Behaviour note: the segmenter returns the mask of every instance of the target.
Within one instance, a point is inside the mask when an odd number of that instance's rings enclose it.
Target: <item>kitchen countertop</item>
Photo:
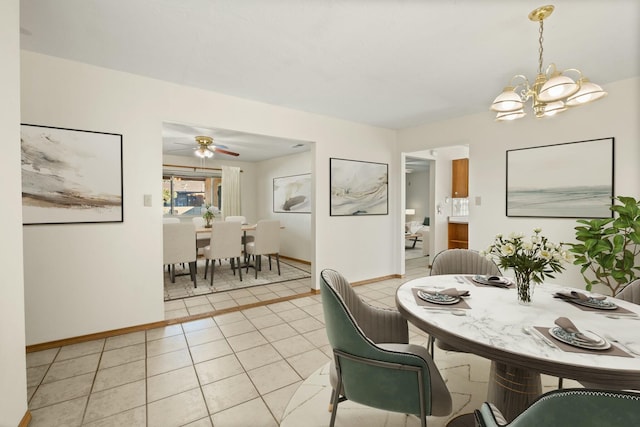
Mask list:
[[[451,223],[461,223],[468,224],[468,216],[451,216],[448,218],[448,222]]]

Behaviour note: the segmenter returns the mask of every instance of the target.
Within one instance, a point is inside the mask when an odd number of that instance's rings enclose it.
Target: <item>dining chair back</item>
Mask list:
[[[467,249],[450,249],[439,252],[433,260],[430,275],[463,274],[493,275],[500,276],[501,272],[497,265],[493,261],[481,256],[478,252]],[[434,355],[434,344],[443,350],[452,351],[461,351],[454,347],[440,340],[435,340],[431,337],[429,346],[431,354]]]
[[[202,249],[210,244],[210,237],[197,237],[196,240],[196,245],[197,249]],[[196,229],[200,229],[204,228],[206,223],[203,217],[194,217],[193,216],[192,221]]]
[[[254,256],[255,277],[257,280],[257,274],[261,267],[261,256],[266,254],[269,258],[269,267],[271,270],[271,256],[275,254],[279,276],[281,274],[279,261],[280,239],[280,220],[259,220],[256,226],[254,241],[252,242],[247,241],[246,246],[246,254],[249,256]]]
[[[507,422],[499,411],[493,404],[486,402],[475,413],[477,424],[483,427],[536,427],[540,426],[549,427],[564,427],[569,426],[592,427],[627,427],[640,425],[640,394],[631,392],[619,392],[589,389],[565,389],[552,391],[541,396],[511,422]]]
[[[497,265],[492,261],[482,256],[477,251],[466,249],[449,249],[441,252],[436,255],[432,263],[430,275],[461,274],[495,275],[500,276],[501,272]]]
[[[225,221],[238,222],[239,222],[242,224],[247,224],[247,221],[245,216],[227,216],[226,218],[225,216]]]
[[[452,408],[451,396],[444,381],[431,358],[424,347],[408,343],[408,330],[406,322],[395,311],[372,307],[362,301],[353,290],[348,281],[338,272],[331,270],[323,270],[320,276],[320,287],[326,330],[334,357],[329,378],[333,387],[330,426],[334,426],[339,403],[347,399],[368,406],[390,411],[417,415],[425,427],[427,415],[443,416],[448,415]],[[388,338],[394,341],[377,343],[365,334],[363,327],[373,334],[387,334],[377,338]],[[377,328],[387,332],[375,332]],[[379,321],[384,319],[392,322]]]
[[[637,279],[624,286],[621,291],[616,294],[615,297],[616,298],[630,302],[640,305],[640,279]]]
[[[175,284],[175,264],[180,263],[189,263],[190,274],[195,287],[197,287],[196,278],[196,271],[197,251],[195,243],[195,226],[190,223],[169,223],[163,224],[163,264],[170,266],[171,281]]]
[[[213,286],[215,264],[215,260],[229,259],[234,275],[236,268],[238,268],[240,281],[242,281],[242,275],[240,263],[240,258],[242,255],[241,232],[241,223],[234,221],[224,221],[215,223],[210,239],[210,244],[204,248],[205,262],[205,280],[208,272],[209,259],[212,261],[210,285]]]

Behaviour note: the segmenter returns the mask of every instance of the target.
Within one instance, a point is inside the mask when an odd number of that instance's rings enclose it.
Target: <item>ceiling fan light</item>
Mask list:
[[[594,101],[603,97],[608,94],[598,85],[589,81],[586,77],[579,80],[580,85],[580,89],[573,95],[568,98],[566,104],[569,106],[576,106],[588,103]]]
[[[515,92],[513,87],[505,87],[502,93],[497,96],[491,105],[490,109],[497,112],[511,112],[522,109],[524,104],[520,96]]]
[[[213,157],[214,153],[205,147],[200,147],[196,150],[195,151],[195,155],[201,158],[209,158]]]
[[[545,102],[551,102],[566,98],[576,93],[580,87],[574,80],[569,77],[560,74],[556,74],[546,81],[540,90],[538,97],[539,100]]]
[[[496,121],[509,121],[518,119],[524,117],[526,114],[523,108],[520,109],[515,111],[505,112],[499,112],[496,116]]]

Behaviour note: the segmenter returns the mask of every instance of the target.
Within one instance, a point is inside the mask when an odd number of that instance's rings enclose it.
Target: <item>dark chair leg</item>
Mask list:
[[[196,279],[197,271],[197,263],[195,262],[190,262],[189,265],[190,275],[192,280],[194,284],[194,288],[197,288],[197,283]]]
[[[234,276],[236,275],[235,266],[235,260],[236,259],[232,258],[230,259],[230,263]],[[238,264],[239,266],[239,263]]]
[[[269,270],[272,270],[272,262],[271,255],[268,255],[269,263]]]
[[[279,253],[276,253],[276,260],[278,272],[278,275],[281,275],[281,273],[279,261]]]
[[[171,277],[171,282],[174,283],[175,283],[175,264],[171,264],[173,265],[170,265]]]
[[[237,257],[238,269],[238,270],[240,281],[242,281],[242,275],[240,263],[240,257]],[[235,275],[235,272],[234,273]]]
[[[257,275],[258,271],[261,267],[261,260],[262,256],[260,255],[254,255],[254,259],[255,259],[254,263],[255,269],[254,267],[255,273],[255,279],[257,279]]]
[[[212,264],[211,265],[212,267],[211,270],[210,285],[212,288],[213,284],[214,275],[215,267],[215,260],[212,260]]]
[[[205,266],[204,279],[208,278],[207,277],[207,274],[209,262],[209,259],[206,259],[205,262]]]

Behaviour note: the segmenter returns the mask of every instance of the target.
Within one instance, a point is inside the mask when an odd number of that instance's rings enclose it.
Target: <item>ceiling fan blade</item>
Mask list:
[[[213,146],[213,151],[214,151],[218,153],[234,156],[239,156],[239,153],[234,152],[222,149],[217,146]]]

